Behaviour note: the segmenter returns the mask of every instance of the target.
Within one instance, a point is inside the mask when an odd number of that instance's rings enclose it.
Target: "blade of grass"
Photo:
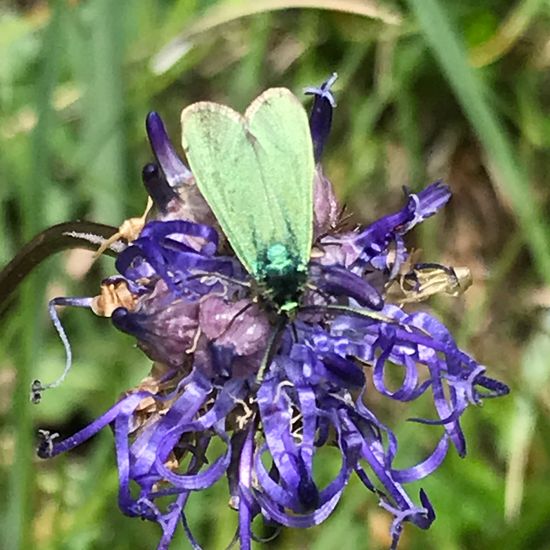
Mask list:
[[[494,35],[484,43],[478,45],[470,51],[470,60],[473,66],[480,67],[494,62],[507,53],[522,36],[531,22],[541,9],[547,4],[547,0],[523,0],[514,8]]]
[[[492,164],[496,167],[504,190],[511,202],[532,255],[533,261],[541,279],[550,284],[550,252],[547,240],[547,234],[539,206],[535,198],[527,176],[519,165],[510,139],[488,101],[485,89],[477,74],[468,63],[468,55],[455,27],[439,0],[407,0],[420,25],[420,29],[440,66],[472,126],[476,132]]]
[[[91,4],[93,17],[89,28],[90,34],[79,54],[77,61],[84,67],[81,76],[86,94],[83,100],[85,109],[83,113],[83,140],[80,158],[86,171],[84,180],[85,190],[92,197],[93,205],[92,219],[103,220],[118,224],[123,218],[126,188],[125,144],[124,125],[124,97],[122,79],[124,21],[125,9],[123,3],[109,0],[96,0]]]
[[[402,18],[398,12],[373,0],[245,0],[240,2],[228,1],[217,4],[188,26],[185,31],[175,38],[158,53],[152,60],[150,66],[154,74],[161,74],[167,71],[187,53],[192,45],[192,40],[199,35],[231,21],[252,15],[266,12],[298,8],[304,8],[337,11],[378,19],[389,25],[400,25]]]
[[[12,416],[16,431],[14,465],[12,469],[7,502],[8,508],[3,532],[4,548],[31,548],[31,516],[34,443],[29,395],[32,365],[36,361],[38,345],[40,338],[39,323],[40,317],[39,312],[43,306],[44,279],[34,276],[23,289],[20,306],[19,320],[22,334],[17,355],[17,382],[13,400]],[[53,2],[51,18],[43,42],[44,55],[37,87],[36,106],[38,121],[31,139],[28,155],[29,166],[28,177],[19,183],[22,230],[25,239],[29,239],[44,224],[41,206],[46,203],[49,167],[50,139],[53,127],[51,100],[57,78],[59,57],[62,51],[60,38],[61,2]]]
[[[248,98],[254,94],[257,82],[262,81],[262,73],[265,63],[265,59],[268,53],[268,46],[271,26],[269,14],[264,14],[254,19],[251,23],[250,27],[243,32],[243,36],[246,36],[246,41],[249,46],[248,52],[239,64],[235,71],[230,84],[230,88],[232,95],[242,100],[245,106],[248,102]]]

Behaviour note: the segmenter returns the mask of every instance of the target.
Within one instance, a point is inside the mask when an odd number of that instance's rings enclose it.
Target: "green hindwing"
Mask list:
[[[252,102],[243,115],[223,105],[210,102],[198,102],[184,109],[181,116],[182,128],[182,144],[199,189],[211,208],[236,254],[249,273],[258,280],[265,279],[275,266],[270,266],[270,253],[280,245],[286,249],[285,255],[290,259],[290,271],[304,271],[309,259],[312,240],[314,158],[307,114],[298,99],[286,88],[273,88],[267,90]]]

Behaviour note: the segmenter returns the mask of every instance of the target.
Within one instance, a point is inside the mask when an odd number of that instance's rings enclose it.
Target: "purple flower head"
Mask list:
[[[504,384],[485,376],[485,368],[458,347],[447,328],[428,313],[403,310],[402,304],[421,301],[438,292],[454,294],[464,289],[470,272],[433,264],[415,264],[405,245],[405,233],[436,212],[450,199],[449,187],[438,181],[417,194],[406,192],[403,207],[363,228],[346,231],[338,230],[341,211],[329,181],[318,164],[314,184],[314,241],[305,285],[293,315],[287,318],[267,307],[255,283],[228,248],[188,169],[174,152],[158,115],[150,114],[146,125],[157,162],[144,170],[144,181],[160,213],[118,257],[115,265],[120,275],[103,282],[101,296],[71,302],[112,318],[115,327],[133,336],[154,364],[151,374],[93,423],[64,441],[45,431],[38,455],[51,458],[82,443],[109,424],[113,428],[120,482],[119,505],[125,514],[155,521],[163,530],[158,549],[167,548],[180,522],[194,548],[200,548],[186,520],[185,507],[191,492],[207,489],[222,477],[227,477],[231,505],[238,513],[238,531],[241,549],[252,548],[251,521],[258,515],[272,525],[300,528],[321,524],[334,510],[351,476],[356,475],[394,518],[391,530],[392,548],[396,548],[405,521],[426,530],[436,517],[427,495],[421,490],[416,501],[407,493],[406,484],[423,479],[437,469],[452,445],[461,457],[467,453],[460,420],[467,407],[509,392]],[[394,430],[379,419],[374,409],[381,397],[403,403],[423,398],[433,404],[432,418],[411,420],[439,434],[432,452],[420,462],[401,470],[394,463],[399,447]],[[331,125],[334,100],[330,91],[335,75],[318,88],[307,88],[315,96],[310,122],[316,160],[320,158]],[[321,487],[314,473],[313,460],[328,447],[338,450],[341,465],[331,481]],[[223,449],[215,459],[204,457],[215,441],[223,442]],[[395,372],[401,377],[399,387],[387,383]],[[56,327],[67,341],[56,319]]]

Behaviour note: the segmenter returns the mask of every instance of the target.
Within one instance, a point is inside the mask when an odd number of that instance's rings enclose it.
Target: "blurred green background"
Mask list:
[[[357,221],[367,222],[402,205],[402,184],[416,190],[441,177],[453,188],[454,198],[444,211],[418,228],[408,242],[423,251],[422,260],[470,266],[475,285],[463,297],[432,300],[430,306],[453,330],[460,344],[513,389],[511,395],[468,410],[464,419],[469,455],[462,461],[452,449],[440,470],[410,491],[416,496],[421,485],[428,493],[439,517],[427,533],[407,524],[400,549],[550,549],[550,230],[548,226],[550,155],[550,2],[546,0],[406,0],[255,0],[251,1],[181,0],[2,0],[0,12],[0,265],[5,265],[20,246],[45,227],[65,220],[86,219],[115,225],[142,212],[146,197],[140,181],[141,166],[151,158],[144,130],[144,118],[149,110],[159,110],[177,144],[180,109],[197,99],[215,100],[242,109],[266,87],[283,84],[299,94],[304,86],[318,84],[334,71],[339,73],[334,129],[323,160],[326,172]],[[32,406],[28,398],[31,379],[53,380],[64,366],[64,351],[47,316],[47,299],[57,295],[95,295],[101,278],[114,272],[113,260],[105,257],[92,266],[89,252],[71,251],[50,259],[26,282],[2,318],[0,357],[0,545],[1,549],[155,549],[160,533],[156,525],[124,517],[116,507],[117,481],[112,435],[108,430],[77,451],[47,462],[35,458],[37,428],[49,428],[68,436],[108,408],[124,390],[137,384],[151,366],[130,338],[115,331],[108,322],[80,309],[61,314],[76,357],[73,370],[61,388],[47,392],[40,406]],[[327,550],[336,548],[387,549],[390,517],[377,506],[376,499],[353,479],[335,513],[321,526],[305,531],[286,531],[264,547]],[[227,507],[227,487],[222,483],[190,500],[187,517],[204,549],[223,549],[230,542],[238,518]],[[442,430],[436,426],[423,429],[404,422],[408,417],[431,413],[427,403],[401,408],[372,397],[371,406],[397,431],[401,444],[397,466],[408,466],[430,453]],[[188,548],[183,532],[178,532],[172,548]]]

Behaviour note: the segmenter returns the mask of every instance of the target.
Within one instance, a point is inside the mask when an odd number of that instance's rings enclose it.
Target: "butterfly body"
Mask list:
[[[301,263],[300,259],[294,255],[284,244],[275,243],[259,256],[256,266],[256,273],[255,278],[258,282],[261,294],[281,312],[292,312],[298,305],[300,295],[304,287],[307,277],[307,266]]]

